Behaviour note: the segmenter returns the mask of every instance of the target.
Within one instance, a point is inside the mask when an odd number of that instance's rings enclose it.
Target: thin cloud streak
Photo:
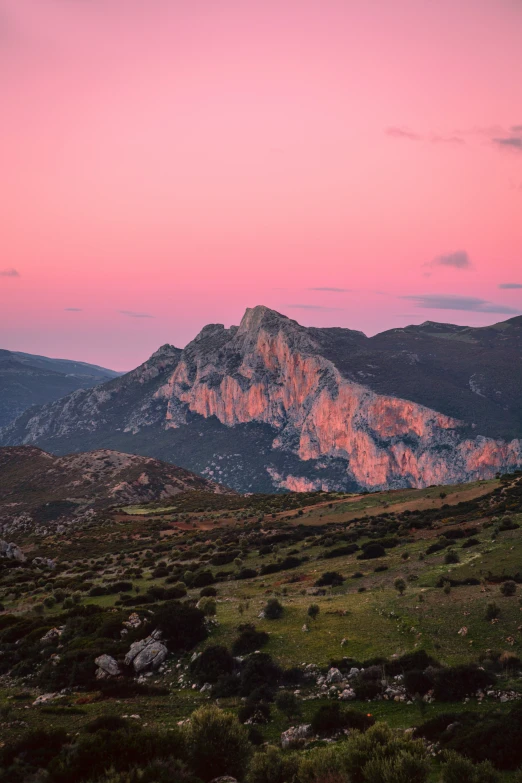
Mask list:
[[[510,290],[511,289],[522,289],[522,284],[518,283],[502,283],[497,287],[500,289]]]
[[[352,291],[352,289],[341,288],[333,287],[311,287],[311,288],[306,289],[311,291],[330,292],[343,293]]]
[[[418,295],[406,295],[399,298],[414,302],[418,308],[427,309],[455,310],[472,312],[485,313],[519,314],[520,310],[514,308],[506,305],[498,304],[477,297],[446,294],[420,294]]]
[[[66,307],[68,308],[64,308],[64,311],[69,312],[82,312],[82,308],[70,307]]]
[[[131,318],[146,319],[154,318],[154,316],[150,314],[146,313],[142,313],[133,311],[122,310],[117,311],[121,314]]]
[[[325,306],[309,304],[286,304],[285,307],[295,309],[311,310],[324,311],[333,311],[342,309],[343,308]]]
[[[19,272],[15,269],[13,268],[10,268],[6,269],[0,270],[0,277],[4,277],[19,278],[20,276]]]

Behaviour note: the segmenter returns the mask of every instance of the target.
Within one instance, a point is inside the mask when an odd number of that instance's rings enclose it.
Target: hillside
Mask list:
[[[343,715],[351,728],[366,728],[377,720],[426,738],[435,782],[442,749],[456,747],[477,762],[489,757],[501,770],[513,770],[522,763],[519,720],[522,674],[519,596],[522,582],[522,473],[486,482],[362,495],[311,493],[241,497],[197,491],[178,494],[165,503],[141,504],[100,512],[63,533],[20,531],[16,541],[28,556],[25,562],[8,561],[0,573],[0,676],[0,704],[8,718],[3,727],[7,747],[30,731],[74,731],[77,743],[94,731],[109,730],[131,732],[172,732],[198,708],[216,705],[240,719],[253,743],[285,744],[293,726],[306,727],[297,748],[345,739]],[[153,648],[159,659],[143,657],[135,667],[131,651]],[[479,741],[480,731],[492,733],[496,741]]]
[[[26,413],[0,435],[3,445],[35,444],[56,453],[104,447],[152,456],[176,463],[242,491],[383,489],[488,479],[500,470],[510,470],[522,464],[522,409],[519,392],[522,381],[522,316],[481,329],[430,323],[389,331],[371,338],[352,330],[307,328],[263,306],[247,310],[239,326],[208,325],[183,351],[166,345],[135,371],[88,391],[78,391],[59,401]]]
[[[0,349],[0,428],[9,424],[27,409],[35,405],[41,405],[59,399],[80,388],[87,389],[117,377],[120,373],[90,364],[68,360],[56,359]]]
[[[90,510],[103,508],[113,505],[168,500],[180,493],[189,491],[228,492],[224,487],[175,466],[153,459],[107,450],[101,450],[57,457],[34,447],[23,447],[0,448],[0,523],[10,530],[25,529],[54,522],[69,521]]]

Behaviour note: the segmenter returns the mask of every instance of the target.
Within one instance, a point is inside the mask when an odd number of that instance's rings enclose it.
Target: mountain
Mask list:
[[[69,397],[26,412],[0,434],[2,445],[32,443],[56,453],[104,447],[153,456],[176,463],[241,491],[384,488],[461,482],[489,476],[522,465],[522,316],[483,329],[431,323],[391,330],[370,338],[360,332],[341,328],[308,328],[261,305],[247,310],[239,326],[209,325],[183,350],[166,345],[134,371],[89,390],[72,392]]]
[[[38,523],[54,521],[62,516],[70,518],[84,513],[89,509],[98,509],[113,505],[127,505],[168,499],[182,492],[195,490],[230,494],[230,490],[178,467],[150,458],[104,449],[58,457],[31,446],[0,448],[0,522],[11,525],[16,517],[27,514]]]
[[[60,398],[80,388],[90,388],[98,384],[103,383],[121,374],[114,371],[81,362],[50,358],[0,349],[0,427],[5,426],[16,419],[24,411],[34,405],[40,405]]]

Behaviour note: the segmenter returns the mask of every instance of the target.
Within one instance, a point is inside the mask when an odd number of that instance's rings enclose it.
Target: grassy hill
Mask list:
[[[189,656],[220,644],[230,650],[247,624],[268,635],[261,648],[283,672],[303,670],[313,663],[325,674],[333,666],[381,667],[383,674],[410,654],[422,651],[446,671],[458,665],[480,664],[496,678],[495,693],[522,693],[520,682],[522,639],[522,476],[517,474],[475,484],[359,495],[317,493],[239,496],[194,491],[181,493],[165,502],[103,509],[87,522],[42,537],[29,530],[15,540],[29,559],[17,564],[0,559],[0,643],[2,647],[0,699],[10,720],[5,723],[5,738],[20,736],[19,719],[31,729],[49,725],[79,732],[98,715],[138,715],[142,725],[169,729],[216,696],[195,687]],[[216,614],[206,638],[188,650],[178,650],[138,688],[108,690],[91,676],[66,673],[73,690],[44,706],[31,706],[40,692],[62,688],[66,680],[56,678],[48,654],[75,660],[76,672],[104,651],[120,660],[132,641],[145,635],[143,630],[122,638],[119,630],[131,613],[137,613],[145,630],[174,598],[181,598],[183,606],[195,605],[206,585],[216,592]],[[361,694],[349,706],[401,728],[413,727],[444,713],[507,714],[513,703],[493,697],[420,702],[410,693],[401,702],[377,696],[369,704]],[[332,703],[313,681],[297,685],[301,724],[310,720],[320,705]],[[296,722],[272,705],[270,721],[255,727],[263,739],[276,742],[281,732]],[[59,646],[47,648],[43,656],[36,641],[53,627],[65,627]],[[219,696],[220,705],[238,714],[243,704],[239,695]],[[279,620],[261,615],[269,599],[277,599],[283,607]],[[326,573],[338,574],[335,586],[321,585]],[[41,565],[47,558],[56,561],[54,570]],[[506,583],[514,583],[514,594],[504,595]],[[315,619],[308,614],[311,603],[319,608]],[[296,688],[283,679],[283,689],[293,693]]]

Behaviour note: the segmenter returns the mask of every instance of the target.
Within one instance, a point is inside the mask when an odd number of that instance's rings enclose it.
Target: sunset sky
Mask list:
[[[0,0],[0,347],[76,359],[120,369],[132,369],[166,341],[183,347],[208,322],[237,323],[246,307],[264,303],[307,325],[349,327],[371,333],[429,319],[481,326],[522,313],[522,0]]]

